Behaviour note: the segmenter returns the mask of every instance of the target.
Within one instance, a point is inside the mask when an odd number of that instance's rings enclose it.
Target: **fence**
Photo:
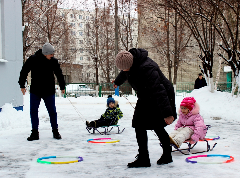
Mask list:
[[[67,84],[65,90],[65,96],[70,97],[89,96],[97,96],[102,97],[105,95],[114,95],[115,93],[115,88],[114,88],[112,83],[103,83],[99,84],[99,87],[97,91],[96,88],[96,83],[70,83],[72,84]],[[176,95],[179,96],[188,96],[194,89],[194,82],[178,82],[176,86]],[[125,95],[125,96],[132,95],[132,89],[129,83],[123,83],[119,88],[119,94],[120,96]],[[220,82],[222,83],[218,83],[217,91],[221,91],[226,92],[231,92],[232,87],[232,83],[230,82]]]
[[[176,95],[178,96],[183,95],[181,96],[186,96],[194,90],[194,82],[178,82],[176,85]]]
[[[97,91],[96,88],[96,83],[68,83],[70,84],[66,84],[65,91],[65,96],[70,97],[89,96],[97,96],[101,97],[105,95],[114,95],[115,93],[115,89],[112,83],[103,83],[99,84],[99,87]],[[119,94],[120,96],[124,95],[128,95],[132,94],[132,89],[129,83],[123,83],[119,88]],[[56,97],[58,95],[57,93]],[[56,88],[57,90],[57,85]]]

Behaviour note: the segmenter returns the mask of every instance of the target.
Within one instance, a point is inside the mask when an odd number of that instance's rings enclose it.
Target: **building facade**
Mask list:
[[[23,63],[22,34],[22,21],[21,16],[22,18],[21,1],[19,0],[0,0],[0,23],[1,27],[0,30],[0,81],[1,85],[0,100],[0,112],[2,107],[6,103],[10,103],[17,109],[23,109],[23,96],[20,89],[18,82],[20,71]]]
[[[115,66],[114,61],[115,57],[114,38],[115,33],[114,24],[114,15],[109,15],[107,24],[109,24],[110,31],[109,36],[108,48],[106,47],[105,36],[106,33],[102,31],[106,26],[103,25],[103,21],[99,16],[98,19],[99,33],[94,33],[95,29],[91,29],[92,33],[88,31],[89,25],[93,28],[96,26],[96,16],[95,18],[96,11],[90,11],[70,9],[59,9],[59,13],[66,17],[66,21],[70,24],[71,28],[70,33],[75,39],[76,49],[76,54],[74,64],[82,65],[81,77],[79,81],[87,83],[96,83],[96,73],[98,71],[98,83],[104,83],[107,81],[106,76],[106,68],[110,68],[109,72],[110,80],[115,79]],[[120,38],[126,39],[124,41],[129,41],[127,45],[129,49],[137,46],[138,30],[138,22],[136,18],[131,18],[131,24],[130,28],[128,35],[126,35],[126,27],[128,23],[128,18],[120,17],[119,32],[122,33],[119,37],[119,50],[126,50],[126,45],[122,43]],[[95,45],[96,38],[98,38],[98,52],[97,56],[94,50],[95,50],[96,46]],[[106,67],[107,63],[105,58],[109,58],[109,67]],[[98,62],[96,65],[96,56],[98,58]],[[106,54],[108,49],[108,57]],[[74,79],[73,83],[77,83]],[[99,9],[99,13],[102,9]],[[98,70],[96,71],[96,67]]]

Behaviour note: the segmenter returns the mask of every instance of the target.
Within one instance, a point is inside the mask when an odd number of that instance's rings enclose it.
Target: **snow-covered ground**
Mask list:
[[[149,168],[127,168],[127,163],[134,161],[138,149],[134,130],[131,126],[131,121],[134,110],[130,103],[134,106],[137,100],[135,96],[123,97],[114,97],[119,103],[124,116],[119,122],[122,128],[126,128],[122,134],[115,134],[116,130],[110,135],[105,136],[97,134],[89,134],[85,128],[85,120],[91,121],[99,118],[106,108],[106,97],[99,98],[91,97],[67,98],[56,98],[56,104],[58,115],[59,132],[62,136],[62,140],[53,140],[48,113],[42,100],[39,110],[40,124],[39,128],[40,136],[40,140],[30,142],[25,139],[30,135],[31,127],[29,109],[29,94],[24,95],[24,111],[17,111],[12,108],[11,104],[5,104],[0,113],[0,177],[9,178],[52,178],[81,177],[85,178],[92,177],[130,178],[135,177],[146,177],[150,178],[159,177],[202,177],[206,178],[215,177],[229,177],[233,178],[240,177],[239,169],[240,165],[240,154],[239,150],[240,146],[239,138],[240,128],[240,98],[232,97],[230,93],[220,92],[210,93],[206,87],[201,89],[194,91],[188,95],[195,97],[200,106],[200,111],[206,123],[212,126],[208,132],[207,136],[220,136],[216,146],[211,152],[200,154],[220,154],[233,156],[235,159],[233,163],[215,164],[195,164],[184,162],[188,156],[177,152],[172,153],[174,162],[167,165],[157,165],[156,161],[161,157],[162,151],[157,138],[152,131],[148,131],[149,143],[148,141],[151,162],[152,166]],[[43,164],[37,163],[37,159],[45,156],[81,156],[84,160],[78,163],[64,164]],[[87,140],[94,138],[108,138],[121,141],[116,143],[98,144],[88,143]],[[196,158],[195,161],[214,162],[224,162],[226,158],[218,157]],[[206,142],[199,142],[192,151],[201,151],[206,149]],[[75,160],[75,158],[55,158],[47,161],[66,161]],[[178,109],[183,96],[176,96],[176,104]],[[165,128],[170,133],[174,128],[175,122],[171,125]],[[211,146],[216,141],[210,141]],[[183,143],[182,148],[187,145]]]

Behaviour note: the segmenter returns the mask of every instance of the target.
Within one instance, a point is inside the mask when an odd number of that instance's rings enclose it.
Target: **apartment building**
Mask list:
[[[89,38],[87,41],[87,25],[94,24],[95,20],[95,10],[89,11],[84,10],[68,9],[59,9],[61,14],[66,17],[66,21],[70,24],[71,28],[70,32],[71,36],[75,38],[75,49],[72,50],[76,52],[74,64],[78,64],[82,66],[81,69],[81,74],[79,74],[79,80],[74,80],[70,81],[73,83],[77,82],[96,83],[96,53],[94,56],[92,53],[89,44]],[[128,17],[121,16],[121,24],[119,25],[119,29],[120,33],[122,33],[120,37],[125,41],[127,41],[127,45],[129,49],[137,46],[138,30],[138,23],[137,19],[131,18],[131,25],[128,31],[130,33],[125,33],[127,29],[125,28],[128,24]],[[116,29],[112,28],[111,33],[111,39],[110,39],[112,43],[109,42],[111,49],[110,64],[110,78],[113,79],[115,78],[115,66],[113,62],[116,55],[112,52],[115,50],[113,44],[114,42],[115,30]],[[104,69],[102,68],[101,63],[97,65],[98,69],[98,83],[106,82],[106,77],[104,73]],[[114,27],[114,14],[110,16],[109,24]],[[119,38],[119,51],[126,48],[126,43],[124,46]],[[105,47],[100,44],[99,47],[99,53],[105,53]],[[91,34],[94,42],[96,34]],[[99,19],[99,23],[101,26],[101,19]],[[99,34],[100,39],[103,34]]]

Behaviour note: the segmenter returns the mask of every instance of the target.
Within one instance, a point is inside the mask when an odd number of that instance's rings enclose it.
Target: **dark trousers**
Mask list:
[[[148,141],[147,130],[142,128],[135,128],[137,142],[139,147],[139,154],[148,154]],[[172,149],[170,145],[170,141],[169,136],[164,127],[159,127],[158,129],[154,129],[154,130],[158,137],[162,145],[163,150],[163,154],[171,154]]]
[[[57,114],[55,104],[55,95],[45,96],[46,97],[40,97],[32,93],[30,93],[30,112],[32,127],[32,129],[38,129],[39,123],[38,110],[41,100],[41,98],[43,99],[48,112],[49,113],[50,121],[52,129],[56,129],[58,128],[57,119]]]
[[[97,120],[93,121],[90,122],[90,125],[95,126],[95,122],[96,124],[96,128],[99,127],[104,126],[108,126],[112,125],[116,123],[115,120],[116,119],[104,119],[101,115],[101,118]]]

